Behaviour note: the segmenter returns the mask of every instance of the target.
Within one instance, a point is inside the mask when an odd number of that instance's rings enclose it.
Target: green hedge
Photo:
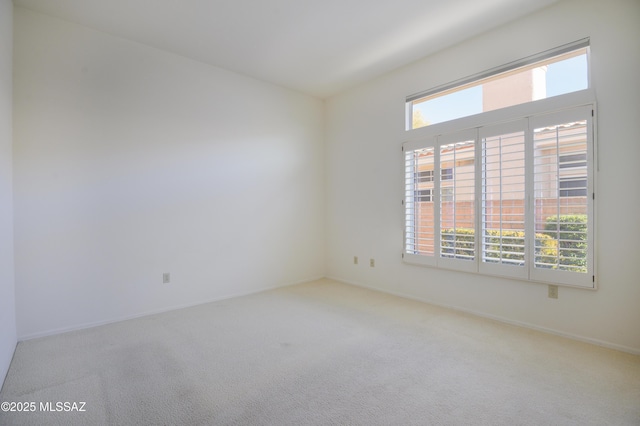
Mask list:
[[[493,259],[497,262],[501,260],[514,264],[524,264],[524,231],[503,230],[501,234],[499,230],[487,230],[484,237],[485,251],[487,261]],[[442,229],[441,253],[446,257],[471,257],[474,253],[474,230],[467,228],[450,229]],[[548,235],[536,233],[536,262],[554,263],[557,255],[557,241]]]
[[[544,267],[579,272],[587,272],[587,215],[561,215],[546,218],[544,232],[535,234],[535,263],[540,267]],[[500,261],[516,264],[524,264],[524,232],[507,230],[486,230],[484,238],[486,260],[490,262],[494,259]],[[444,257],[461,258],[472,258],[474,254],[474,230],[468,228],[442,229],[441,253]]]
[[[466,258],[474,256],[474,229],[460,228],[455,229],[451,228],[441,230],[441,252],[444,257]]]
[[[555,268],[581,272],[587,272],[587,215],[561,215],[557,216],[548,217],[545,222],[545,230],[544,234],[558,242],[558,260],[553,263],[558,263]]]

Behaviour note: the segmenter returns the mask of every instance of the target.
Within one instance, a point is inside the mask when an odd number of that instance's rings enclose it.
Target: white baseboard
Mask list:
[[[339,278],[340,277],[327,276],[326,278],[347,284],[408,299],[423,302],[431,305],[449,309],[500,322],[554,335],[619,351],[629,353],[635,355],[640,355],[640,349],[630,347],[579,335],[536,325],[472,310],[456,306],[437,303],[425,298],[421,297],[379,288]]]
[[[119,322],[143,317],[167,312],[201,305],[259,293],[283,287],[311,282],[323,278],[323,276],[317,276],[295,282],[273,285],[256,290],[231,294],[192,303],[183,304],[139,313],[130,315],[121,316],[99,321],[80,324],[67,327],[58,328],[35,333],[32,333],[18,336],[18,342],[23,341],[85,329]]]

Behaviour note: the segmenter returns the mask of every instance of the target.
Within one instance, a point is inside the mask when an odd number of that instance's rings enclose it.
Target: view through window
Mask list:
[[[544,109],[530,116],[443,134],[439,134],[405,143],[402,148],[405,153],[405,247],[403,256],[407,262],[524,279],[593,288],[595,284],[593,253],[593,202],[594,146],[592,126],[594,108],[592,103],[550,112]],[[523,99],[517,90],[511,90],[516,81],[528,84],[531,79],[520,79],[520,70],[510,75],[516,78],[500,89],[497,100],[487,99],[484,104],[513,106]],[[585,47],[575,51],[562,53],[563,59],[554,56],[555,63],[582,57]],[[587,81],[587,68],[582,66],[574,69],[578,74],[574,80]],[[529,66],[529,72],[537,69],[537,63]],[[570,91],[573,86],[553,89]]]
[[[423,96],[416,95],[408,103],[411,118],[409,129],[414,129],[480,113],[582,90],[588,89],[588,47],[583,47],[507,71],[502,72],[445,90]]]

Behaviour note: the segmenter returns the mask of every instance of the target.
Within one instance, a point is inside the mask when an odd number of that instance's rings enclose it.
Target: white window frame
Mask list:
[[[434,147],[435,156],[434,175],[434,202],[435,240],[434,257],[410,253],[403,247],[403,261],[407,263],[523,280],[590,289],[597,289],[595,261],[595,199],[596,163],[595,113],[596,109],[595,96],[592,88],[576,92],[462,118],[413,130],[407,133],[412,137],[402,144],[403,153],[427,147]],[[588,193],[587,236],[587,272],[583,273],[535,268],[533,264],[534,252],[533,189],[533,146],[532,139],[533,129],[550,124],[561,124],[563,119],[570,120],[578,118],[582,120],[587,119],[588,136],[587,175]],[[481,175],[482,171],[481,134],[495,126],[511,126],[512,121],[528,120],[528,125],[525,134],[526,221],[525,238],[525,272],[515,272],[510,265],[491,265],[483,262],[479,238],[482,227],[481,219],[482,191]],[[439,161],[440,145],[444,144],[456,135],[466,135],[475,133],[476,143],[475,168],[476,179],[475,200],[475,261],[462,261],[455,259],[440,257],[440,174]],[[404,225],[405,233],[403,241],[407,242],[407,224],[406,219]],[[403,197],[403,206],[409,200]]]
[[[415,93],[406,97],[405,108],[405,129],[408,131],[417,130],[424,127],[413,128],[413,102],[417,100],[434,96],[438,96],[447,92],[459,90],[469,85],[474,85],[488,79],[498,77],[503,74],[523,68],[555,57],[560,55],[584,48],[586,48],[587,56],[587,82],[588,90],[592,89],[590,67],[590,39],[588,37],[583,39],[578,40],[523,58],[450,82],[421,92]],[[467,116],[449,121],[437,123],[431,126],[454,122],[471,116]],[[577,91],[557,96],[562,97],[582,91]],[[532,102],[514,105],[515,106],[527,105]],[[487,113],[480,113],[475,116],[480,116]],[[552,97],[544,99],[554,99]]]

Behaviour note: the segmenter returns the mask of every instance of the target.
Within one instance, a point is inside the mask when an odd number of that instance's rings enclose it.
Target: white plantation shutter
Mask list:
[[[435,224],[434,215],[435,181],[434,175],[435,159],[435,147],[426,147],[420,149],[412,150],[405,152],[405,196],[404,200],[405,208],[405,254],[420,256],[422,263],[436,263],[425,260],[429,257],[433,258],[435,251]]]
[[[476,269],[476,239],[475,230],[476,226],[475,201],[475,158],[477,131],[473,130],[438,137],[439,151],[439,192],[440,196],[439,215],[439,265],[447,267],[472,271]]]
[[[533,187],[534,197],[533,219],[535,231],[534,248],[535,253],[532,278],[546,281],[552,279],[560,283],[593,286],[593,241],[592,237],[593,207],[592,169],[593,161],[588,160],[593,158],[592,145],[592,107],[584,107],[550,115],[533,118],[531,122],[533,133]]]
[[[525,119],[515,122],[481,128],[479,135],[482,146],[482,162],[481,185],[482,194],[481,217],[481,235],[480,239],[481,261],[479,267],[479,271],[491,274],[527,278],[526,260],[528,253],[525,236],[526,223],[525,141],[527,124]]]
[[[404,258],[407,262],[527,280],[591,288],[595,288],[594,257],[594,147],[592,122],[593,106],[589,105],[458,132],[409,142],[403,145],[405,169],[404,205],[405,223]]]

